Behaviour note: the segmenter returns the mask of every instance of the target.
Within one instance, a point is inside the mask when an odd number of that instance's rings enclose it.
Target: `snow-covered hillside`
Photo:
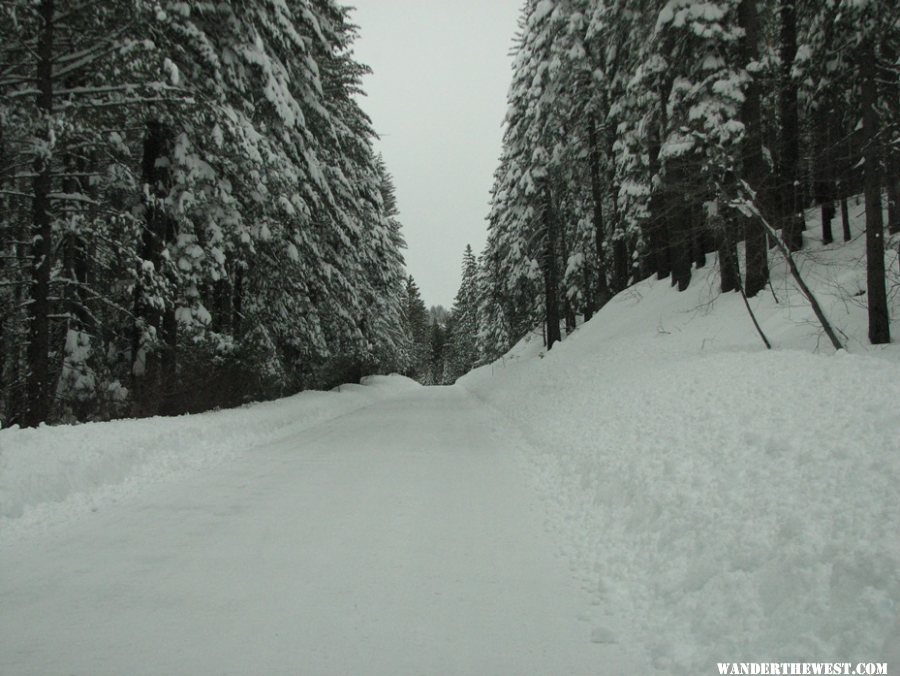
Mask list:
[[[849,349],[835,354],[776,255],[771,290],[750,302],[775,349],[766,352],[738,294],[718,295],[715,266],[697,272],[689,290],[679,295],[666,281],[647,280],[620,294],[595,317],[547,354],[538,335],[527,336],[504,359],[470,373],[459,382],[523,431],[526,466],[548,509],[547,525],[572,571],[593,600],[591,621],[602,639],[640,648],[664,674],[711,673],[715,660],[900,661],[896,646],[900,631],[900,352],[896,344],[874,348],[865,343],[863,240],[860,235],[848,245],[814,246],[800,257],[803,272]],[[896,241],[888,261],[893,271],[892,317],[898,318]]]

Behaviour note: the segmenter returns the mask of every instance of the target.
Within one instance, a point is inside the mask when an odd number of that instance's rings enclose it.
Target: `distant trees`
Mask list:
[[[68,0],[10,1],[0,7],[0,312],[0,417],[4,425],[191,411],[320,386],[379,370],[407,370],[412,358],[403,322],[408,293],[393,186],[388,172],[372,148],[374,133],[356,98],[366,68],[353,59],[351,49],[356,34],[347,10],[332,0],[304,0],[295,3],[75,2]]]
[[[438,385],[443,384],[445,369],[445,349],[447,338],[449,315],[440,316],[432,314],[431,318],[429,342],[429,368],[426,377],[422,382],[429,385]]]
[[[468,244],[463,255],[461,282],[452,310],[448,311],[441,306],[433,306],[427,313],[427,328],[424,332],[423,350],[424,360],[413,376],[426,385],[450,385],[479,363],[478,342],[479,318],[478,262],[471,248]]]
[[[444,365],[443,383],[450,384],[473,368],[478,361],[477,342],[478,323],[477,292],[477,262],[470,245],[467,245],[463,256],[461,281],[448,322],[443,349]]]
[[[804,0],[668,0],[657,4],[633,0],[526,0],[520,17],[501,158],[495,173],[487,240],[477,271],[479,360],[496,358],[529,329],[543,322],[548,347],[558,339],[560,326],[571,327],[575,312],[589,318],[615,291],[652,274],[684,291],[690,284],[692,267],[706,264],[706,254],[717,251],[722,291],[742,290],[749,298],[768,285],[768,240],[759,219],[746,217],[735,207],[745,184],[752,191],[755,211],[781,228],[780,235],[791,252],[803,247],[802,209],[821,204],[824,242],[832,241],[831,223],[840,205],[845,238],[849,238],[846,196],[866,190],[868,300],[871,342],[889,342],[880,199],[884,190],[897,219],[899,124],[897,63],[900,33],[888,0],[808,2]]]
[[[408,337],[410,353],[408,359],[408,365],[404,375],[430,385],[431,357],[431,333],[428,312],[414,279],[410,274],[405,283],[404,328]]]

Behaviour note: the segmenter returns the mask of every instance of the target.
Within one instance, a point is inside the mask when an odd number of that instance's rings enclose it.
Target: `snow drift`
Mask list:
[[[0,430],[0,533],[7,537],[15,533],[31,532],[107,503],[115,501],[149,483],[168,481],[216,464],[240,452],[289,436],[325,421],[344,415],[382,399],[420,386],[412,380],[397,375],[368,377],[359,385],[343,385],[330,392],[308,391],[280,400],[249,405],[236,409],[170,418],[155,418],[64,426]]]
[[[818,246],[801,256],[806,277],[850,348],[835,354],[781,264],[773,264],[773,291],[750,301],[776,350],[765,351],[738,294],[717,295],[717,272],[698,270],[690,288],[679,295],[667,281],[647,280],[620,294],[593,319],[547,354],[538,335],[529,336],[501,360],[472,372],[459,383],[516,424],[530,443],[521,443],[526,466],[548,509],[548,525],[570,567],[592,599],[594,631],[605,640],[640,646],[663,674],[713,673],[715,661],[900,661],[896,649],[900,593],[900,359],[896,345],[867,347],[865,309],[858,294],[865,285],[861,238],[847,245]],[[889,263],[897,270],[896,242]],[[895,291],[892,317],[900,315]]]

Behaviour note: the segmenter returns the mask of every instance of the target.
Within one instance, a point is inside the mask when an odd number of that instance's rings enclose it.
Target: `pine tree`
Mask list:
[[[5,413],[27,425],[35,425],[49,418],[58,402],[65,402],[71,394],[85,401],[96,395],[95,369],[100,367],[94,348],[102,335],[96,308],[89,308],[88,297],[99,298],[87,285],[97,269],[97,256],[122,254],[121,243],[109,230],[129,217],[106,214],[103,207],[112,194],[130,186],[130,177],[120,169],[127,161],[128,149],[120,142],[122,130],[139,107],[168,96],[171,89],[153,68],[153,47],[138,39],[130,2],[95,3],[74,9],[66,2],[43,0],[39,3],[4,3],[0,41],[4,69],[0,79],[6,144],[12,151],[0,159],[15,199],[3,213],[4,241],[16,241],[13,232],[31,230],[30,247],[15,245],[16,256],[23,264],[10,271],[17,294],[27,287],[25,316],[9,316],[9,326],[21,322],[26,330],[12,329],[9,334],[26,345],[23,369],[17,363],[12,370],[24,374],[25,397]],[[10,350],[17,362],[21,357],[14,345]],[[27,281],[21,277],[28,267]]]
[[[489,241],[478,263],[477,278],[477,300],[478,330],[476,343],[479,363],[488,363],[500,357],[511,347],[510,325],[505,308],[504,290],[501,281],[499,257]]]
[[[478,362],[477,334],[478,329],[477,262],[470,245],[467,245],[463,257],[461,281],[448,324],[446,341],[444,347],[444,356],[445,366],[443,382],[449,384],[475,367]]]
[[[744,89],[744,99],[740,116],[744,129],[741,145],[742,178],[756,194],[758,202],[766,209],[769,205],[767,176],[771,173],[764,156],[761,114],[761,86],[755,73],[760,67],[760,56],[759,45],[761,38],[760,20],[756,0],[740,0],[738,7],[738,22],[743,32],[740,42],[740,67],[748,81]],[[756,222],[745,222],[745,243],[746,278],[744,291],[747,297],[752,297],[764,289],[769,278],[766,237],[764,230]]]
[[[445,324],[433,317],[430,327],[429,346],[429,368],[427,376],[427,384],[432,385],[444,385],[445,358],[445,350],[447,330]]]
[[[780,131],[779,135],[780,159],[778,166],[778,178],[781,189],[781,211],[782,237],[790,251],[798,251],[802,246],[803,218],[799,191],[800,183],[800,154],[799,87],[794,72],[798,48],[797,0],[779,0],[778,6],[779,18],[779,56],[780,60],[779,91]]]
[[[423,383],[430,379],[431,345],[431,334],[426,307],[414,279],[411,275],[407,277],[405,288],[404,328],[410,347],[409,365],[406,371],[407,376]]]
[[[499,166],[494,175],[487,241],[479,266],[479,348],[482,359],[498,358],[515,339],[543,323],[550,343],[555,342],[560,318],[571,331],[576,313],[591,317],[607,296],[646,276],[669,277],[680,291],[691,283],[693,265],[705,266],[708,253],[717,251],[721,290],[758,294],[768,283],[767,231],[735,208],[750,190],[756,211],[782,227],[781,236],[791,251],[803,246],[801,211],[813,202],[823,213],[823,242],[832,240],[831,224],[840,200],[845,241],[850,238],[847,196],[867,189],[868,292],[872,341],[885,341],[888,322],[883,263],[883,226],[880,222],[880,192],[887,187],[890,229],[898,219],[900,110],[896,93],[897,26],[884,0],[799,3],[792,0],[664,0],[528,0],[521,11]],[[742,242],[747,256],[743,280],[737,253]]]
[[[889,3],[878,0],[856,3],[835,1],[815,6],[809,23],[806,60],[801,65],[807,81],[804,93],[814,111],[811,123],[816,133],[818,152],[815,160],[820,172],[815,178],[816,198],[823,205],[823,242],[831,239],[830,220],[834,212],[833,200],[837,193],[842,203],[842,212],[846,215],[846,198],[855,187],[865,192],[867,290],[870,342],[890,342],[890,336],[884,262],[884,224],[882,218],[881,189],[886,182],[883,161],[896,156],[897,125],[898,108],[896,92],[896,74],[892,75],[900,42],[900,30],[890,18]],[[834,169],[837,176],[820,173]],[[845,236],[849,235],[845,219]]]
[[[43,0],[39,3],[4,2],[0,27],[0,182],[2,251],[0,298],[11,310],[3,315],[0,336],[3,423],[112,417],[130,411],[141,415],[196,410],[323,385],[340,376],[406,368],[408,347],[401,323],[404,296],[403,241],[389,174],[373,150],[374,130],[356,100],[365,68],[351,57],[356,32],[347,9],[330,0],[295,3],[134,3],[129,0],[75,6],[64,0]]]

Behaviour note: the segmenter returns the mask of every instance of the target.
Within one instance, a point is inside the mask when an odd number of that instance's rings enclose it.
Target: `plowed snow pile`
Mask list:
[[[900,331],[896,279],[892,299],[894,345],[867,347],[864,297],[863,237],[846,245],[819,246],[802,256],[804,274],[848,344],[849,352],[834,353],[778,259],[773,257],[773,291],[750,301],[776,350],[765,351],[738,294],[717,295],[715,266],[697,272],[689,289],[680,295],[665,281],[645,281],[619,295],[594,318],[546,355],[539,335],[527,337],[503,359],[463,377],[461,384],[518,425],[531,444],[523,444],[526,465],[548,508],[548,524],[572,570],[592,597],[597,640],[640,646],[664,674],[716,673],[716,661],[889,662],[889,670],[900,667],[900,413]],[[886,261],[897,277],[896,241]]]
[[[0,528],[5,538],[61,522],[141,490],[147,484],[169,481],[213,466],[250,448],[272,442],[420,385],[401,376],[376,376],[365,379],[365,385],[342,385],[337,392],[309,391],[274,401],[249,405],[242,408],[169,418],[155,418],[27,429],[0,430]]]

